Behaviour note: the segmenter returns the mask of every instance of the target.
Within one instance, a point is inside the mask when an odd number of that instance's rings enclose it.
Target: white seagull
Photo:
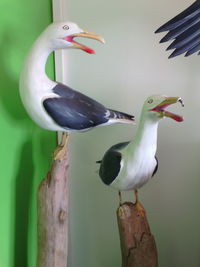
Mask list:
[[[69,132],[72,131],[83,131],[88,130],[97,126],[118,123],[133,123],[134,117],[125,113],[119,112],[105,107],[96,101],[81,93],[72,89],[65,85],[49,79],[45,71],[45,67],[47,59],[50,53],[58,49],[62,49],[71,48],[80,49],[88,53],[93,54],[94,50],[86,46],[81,44],[74,40],[75,37],[82,37],[94,39],[104,43],[104,39],[96,34],[85,31],[78,27],[77,24],[70,22],[63,22],[59,23],[53,23],[46,28],[35,42],[29,52],[24,63],[20,78],[20,95],[24,106],[32,120],[41,127],[49,130]]]
[[[163,25],[157,29],[155,33],[161,33],[159,32],[170,31],[161,39],[160,43],[166,42],[174,39],[174,40],[167,49],[168,50],[175,49],[169,57],[172,58],[181,54],[185,53],[186,57],[191,55],[196,52],[200,51],[200,0],[197,0],[191,5],[183,11]],[[198,52],[199,56],[200,52]]]
[[[117,144],[108,149],[101,161],[96,161],[102,165],[100,165],[99,174],[104,183],[119,190],[120,202],[121,205],[121,190],[135,190],[136,199],[136,203],[138,210],[143,210],[139,202],[138,203],[137,189],[138,189],[148,182],[158,169],[158,161],[156,157],[157,143],[157,131],[159,122],[165,117],[169,117],[180,123],[184,119],[180,116],[165,110],[165,108],[174,103],[180,102],[183,107],[183,102],[181,98],[177,97],[169,97],[161,95],[154,95],[149,97],[144,103],[138,127],[134,139],[129,142],[125,142]]]

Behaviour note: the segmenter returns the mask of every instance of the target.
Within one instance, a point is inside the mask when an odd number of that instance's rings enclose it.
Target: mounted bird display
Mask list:
[[[20,81],[20,95],[25,108],[33,121],[41,127],[49,130],[69,132],[72,131],[83,131],[91,129],[97,126],[106,125],[117,123],[133,123],[134,119],[134,116],[121,112],[106,108],[101,104],[87,96],[65,85],[49,79],[45,72],[45,67],[47,59],[50,53],[58,49],[65,49],[69,48],[80,49],[92,55],[95,51],[92,49],[75,41],[75,37],[80,37],[94,39],[104,43],[104,39],[96,34],[85,31],[78,27],[75,23],[69,22],[62,22],[60,23],[53,23],[47,27],[35,42],[29,52],[25,60],[21,74]]]
[[[100,165],[99,173],[100,177],[105,184],[119,190],[120,202],[121,205],[121,190],[135,190],[136,199],[136,203],[138,210],[143,210],[138,200],[137,190],[147,183],[156,172],[158,167],[158,161],[156,157],[157,143],[157,130],[159,122],[165,117],[169,117],[178,122],[183,121],[183,118],[180,116],[165,110],[165,108],[174,103],[180,102],[183,107],[183,102],[181,98],[177,97],[169,97],[161,95],[155,95],[148,97],[144,103],[140,118],[140,120],[134,139],[130,141],[117,144],[108,149],[101,161],[97,161]]]
[[[197,0],[185,10],[173,18],[156,30],[155,33],[161,33],[159,32],[169,31],[160,41],[160,43],[166,42],[175,39],[166,50],[174,49],[173,53],[168,58],[172,58],[184,53],[186,57],[191,55],[196,52],[200,50],[200,0]],[[200,54],[199,51],[198,55]]]

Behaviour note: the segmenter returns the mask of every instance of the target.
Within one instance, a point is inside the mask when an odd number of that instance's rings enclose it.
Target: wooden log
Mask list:
[[[157,267],[158,263],[156,245],[153,235],[151,234],[147,218],[145,212],[138,211],[136,205],[130,202],[126,202],[119,207],[117,211],[117,217],[119,230],[121,247],[122,257],[122,267]]]
[[[65,139],[64,145],[62,139],[62,146],[58,146],[55,151],[51,169],[48,173],[46,178],[42,181],[38,189],[38,246],[37,263],[37,267],[67,267],[68,239],[68,213],[69,209],[68,202],[68,198],[69,194],[68,189],[68,181],[69,177],[68,170],[69,165],[67,149],[67,139]]]

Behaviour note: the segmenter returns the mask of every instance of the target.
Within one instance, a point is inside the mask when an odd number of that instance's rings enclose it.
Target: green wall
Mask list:
[[[32,123],[21,104],[18,91],[18,85],[19,75],[23,60],[28,50],[32,43],[45,26],[51,22],[51,0],[45,0],[41,1],[37,0],[33,1],[17,0],[13,1],[9,0],[1,0],[0,23],[0,130],[0,217],[0,267],[18,267],[35,266],[36,250],[36,189],[40,180],[44,177],[49,166],[51,160],[50,156],[56,140],[55,134],[41,129]],[[48,72],[51,77],[53,76],[53,58],[51,57],[48,63]]]

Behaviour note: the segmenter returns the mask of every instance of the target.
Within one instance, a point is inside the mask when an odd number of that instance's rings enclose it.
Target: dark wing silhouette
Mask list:
[[[112,183],[118,175],[121,167],[121,162],[122,156],[120,152],[120,150],[129,144],[129,142],[122,142],[124,143],[120,143],[113,146],[106,152],[102,160],[97,162],[101,164],[100,167],[99,174],[103,182],[108,185]]]
[[[59,97],[52,98],[48,98],[43,101],[43,105],[46,111],[58,125],[64,128],[74,130],[86,130],[93,127],[106,123],[110,121],[125,121],[126,123],[130,123],[134,121],[134,116],[121,112],[109,109],[105,107],[101,104],[93,99],[77,91],[76,91],[65,85],[58,83],[52,90]]]
[[[167,41],[174,40],[171,44],[166,50],[174,49],[173,53],[168,58],[172,58],[181,54],[185,53],[186,57],[200,50],[200,0],[197,0],[185,10],[173,18],[156,30],[155,33],[161,33],[159,32],[169,31],[159,42],[162,43]]]

